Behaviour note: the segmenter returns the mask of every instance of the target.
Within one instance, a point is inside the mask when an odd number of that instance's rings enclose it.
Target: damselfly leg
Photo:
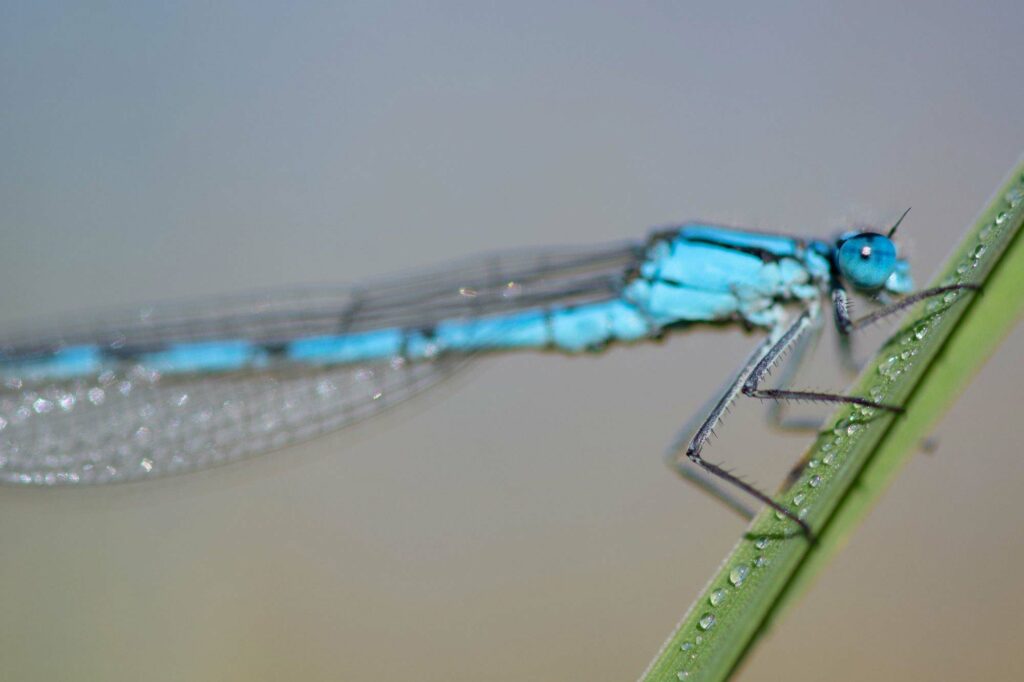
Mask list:
[[[785,386],[794,375],[820,330],[818,302],[813,301],[789,325],[776,327],[755,349],[733,381],[723,389],[718,399],[709,403],[701,413],[706,415],[702,420],[692,419],[674,441],[667,454],[673,469],[683,477],[745,518],[752,518],[752,511],[728,487],[741,491],[767,505],[799,525],[806,536],[814,537],[809,525],[794,512],[736,474],[703,458],[702,451],[725,413],[739,394],[773,401],[776,406],[782,401],[802,400],[821,403],[852,404],[884,410],[893,413],[901,413],[904,408],[853,396],[784,388],[762,389],[761,384],[786,351],[792,349],[794,353],[784,375],[781,385]],[[922,300],[960,290],[978,290],[978,285],[959,284],[922,290],[855,320],[848,316],[845,294],[833,297],[839,330],[843,336],[885,317],[896,313]],[[727,485],[722,487],[715,479]],[[774,414],[779,418],[778,407]]]

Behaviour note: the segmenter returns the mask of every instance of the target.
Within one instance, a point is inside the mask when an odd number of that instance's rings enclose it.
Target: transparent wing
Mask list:
[[[617,291],[626,272],[636,264],[644,251],[640,242],[622,242],[587,248],[553,248],[492,254],[456,262],[436,270],[366,282],[348,287],[315,287],[135,308],[127,310],[64,317],[57,323],[28,324],[22,330],[0,333],[0,362],[40,356],[68,346],[96,345],[116,350],[141,350],[179,342],[248,339],[267,343],[282,342],[298,337],[339,334],[391,327],[422,328],[448,318],[497,314],[557,303],[569,304],[610,297]]]
[[[127,359],[98,375],[46,381],[18,376],[18,362],[69,346],[94,344],[114,350],[143,349],[177,342],[242,338],[272,343],[302,336],[353,332],[392,327],[417,328],[450,318],[497,314],[553,304],[572,304],[614,296],[627,272],[636,265],[642,248],[632,242],[588,249],[554,249],[487,256],[426,273],[368,282],[356,287],[310,289],[163,306],[72,320],[11,333],[0,344],[0,482],[36,484],[91,483],[122,481],[205,468],[271,450],[359,421],[430,387],[471,360],[468,356],[444,355],[428,361],[410,362],[398,357],[356,365],[313,367],[278,361],[247,371],[167,376]]]
[[[89,380],[78,380],[19,390],[10,380],[0,404],[0,482],[44,485],[117,482],[207,468],[304,440],[371,416],[431,386],[465,363],[467,358],[440,358],[429,363],[407,363],[398,358],[382,363],[326,368],[311,368],[219,375],[195,375],[185,380],[163,377],[137,366],[122,372],[109,372]]]

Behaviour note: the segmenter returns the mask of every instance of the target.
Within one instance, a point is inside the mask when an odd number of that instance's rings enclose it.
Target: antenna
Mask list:
[[[888,232],[887,237],[891,239],[899,226],[902,222],[911,209],[908,207]]]

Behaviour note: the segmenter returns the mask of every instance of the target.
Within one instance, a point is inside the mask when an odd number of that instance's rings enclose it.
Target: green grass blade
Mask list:
[[[897,418],[868,408],[844,407],[836,413],[832,426],[821,433],[806,456],[807,465],[801,478],[778,498],[798,510],[820,535],[813,546],[770,510],[755,519],[643,676],[643,680],[722,680],[735,670],[774,617],[798,595],[836,552],[959,393],[1019,318],[1024,308],[1024,240],[1019,236],[1024,218],[1024,164],[1023,160],[979,217],[932,286],[966,282],[983,284],[982,294],[963,292],[926,302],[907,313],[905,326],[889,340],[862,374],[852,392],[877,401],[905,405],[907,413]]]

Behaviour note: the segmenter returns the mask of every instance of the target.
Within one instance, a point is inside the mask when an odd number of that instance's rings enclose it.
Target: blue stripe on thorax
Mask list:
[[[740,248],[754,249],[767,252],[779,257],[799,257],[801,249],[800,241],[791,237],[744,231],[715,226],[692,223],[680,227],[678,234],[680,238],[703,241]]]

